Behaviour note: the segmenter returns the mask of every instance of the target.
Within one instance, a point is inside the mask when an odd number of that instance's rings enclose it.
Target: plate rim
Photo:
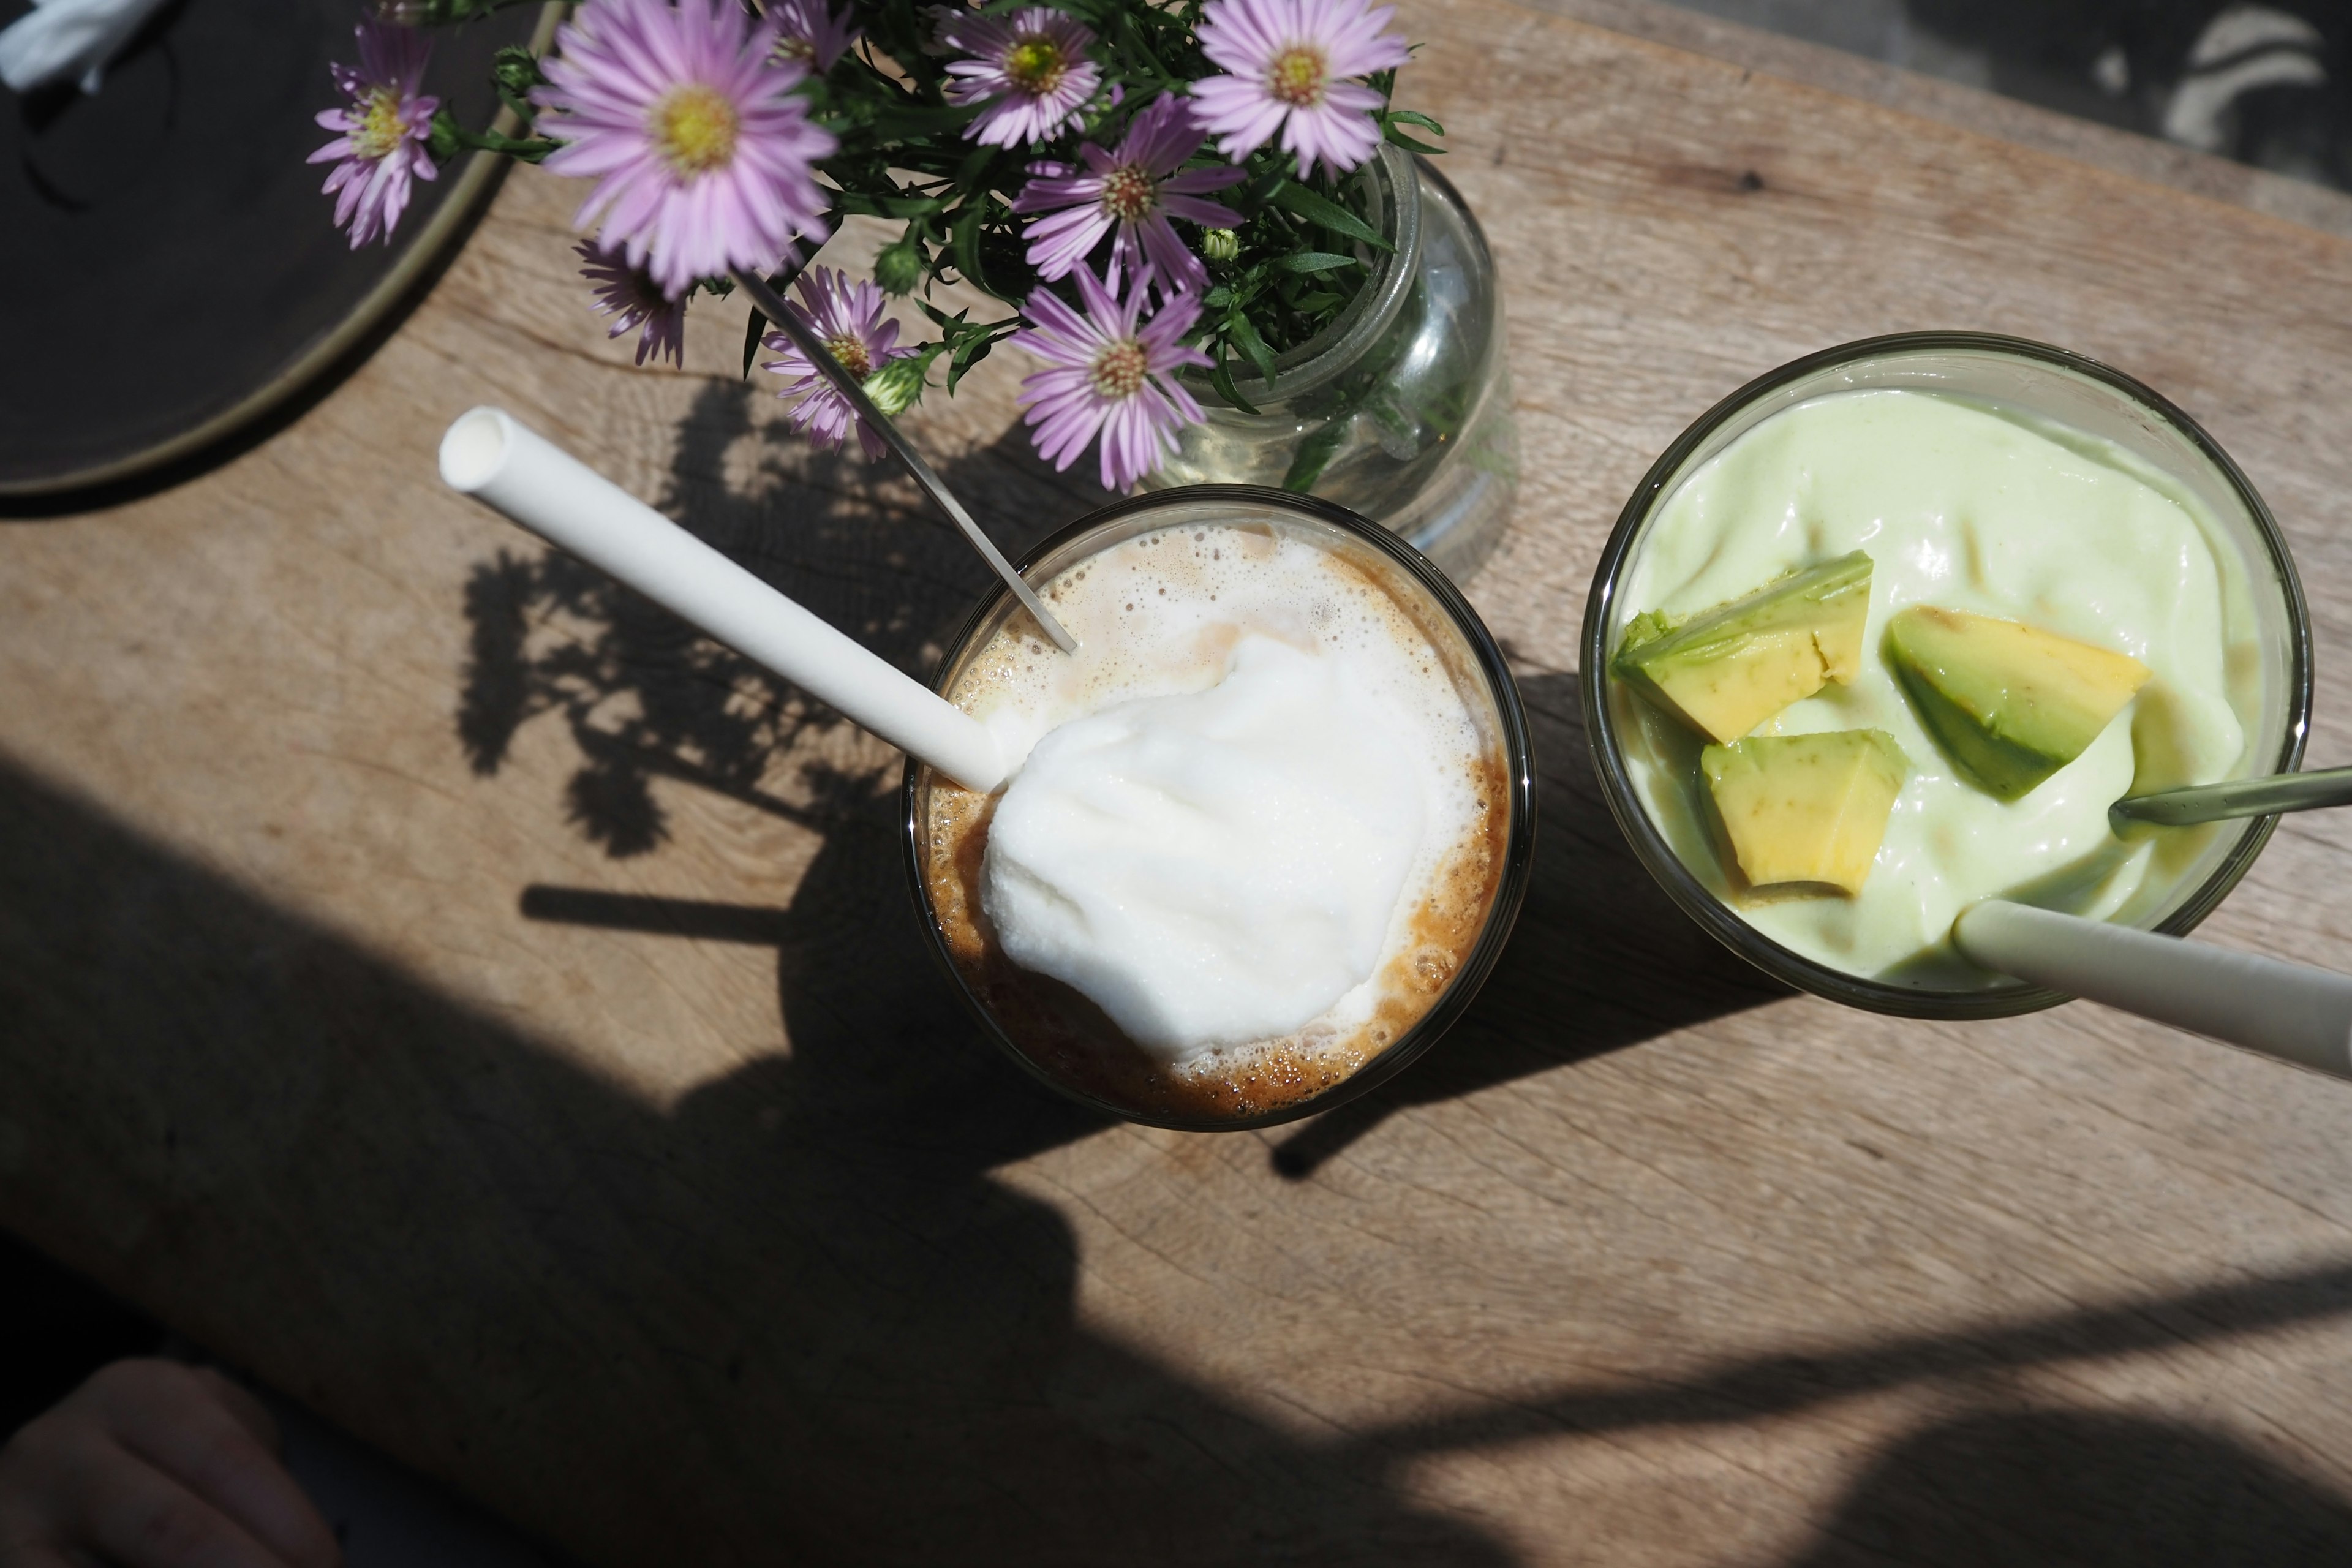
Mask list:
[[[225,410],[139,450],[80,468],[29,479],[0,479],[0,500],[53,498],[119,485],[195,454],[249,427],[310,386],[395,311],[414,286],[446,257],[479,214],[503,174],[504,156],[486,150],[471,153],[447,195],[392,267],[334,326],[268,380]],[[567,0],[544,0],[528,46],[535,56],[546,54],[558,24],[570,8]],[[491,127],[493,133],[512,136],[520,127],[512,107],[501,105]]]

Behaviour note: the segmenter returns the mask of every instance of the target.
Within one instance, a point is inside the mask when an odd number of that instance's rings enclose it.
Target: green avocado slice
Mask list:
[[[1873,563],[1867,553],[1857,552],[1785,575],[1740,598],[1677,623],[1653,610],[1628,624],[1610,668],[1614,675],[1649,700],[1721,744],[1736,741],[1769,718],[1831,682],[1848,682],[1859,669],[1869,605]]]
[[[1874,729],[1786,736],[1751,736],[1729,745],[1709,745],[1701,752],[1701,767],[1740,868],[1752,887],[1802,883],[1825,885],[1853,896],[1863,889],[1909,768],[1909,761],[1891,734]]]
[[[1885,638],[1889,660],[1925,726],[1961,768],[1989,793],[2002,800],[2018,799],[2083,753],[2151,677],[2148,668],[2135,658],[2012,621],[1924,605],[1906,608],[1890,619]]]

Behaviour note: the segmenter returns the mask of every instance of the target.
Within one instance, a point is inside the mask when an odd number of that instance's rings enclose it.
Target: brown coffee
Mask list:
[[[1311,556],[1265,526],[1165,530],[1122,542],[1063,571],[1043,590],[1093,664],[1063,665],[1018,618],[963,658],[947,695],[980,715],[1043,682],[1058,682],[1065,704],[1055,721],[1125,699],[1213,684],[1223,652],[1246,633],[1341,646],[1377,637],[1391,667],[1419,670],[1429,702],[1452,707],[1460,753],[1445,760],[1444,835],[1417,859],[1372,976],[1349,999],[1292,1032],[1202,1048],[1178,1061],[1139,1046],[1086,994],[1009,959],[982,905],[989,829],[998,802],[928,773],[918,784],[919,866],[936,930],[967,989],[1019,1051],[1045,1074],[1129,1115],[1188,1122],[1243,1120],[1289,1108],[1327,1092],[1402,1040],[1445,992],[1484,934],[1503,879],[1510,826],[1510,779],[1494,701],[1474,652],[1441,607],[1369,546],[1317,539]]]

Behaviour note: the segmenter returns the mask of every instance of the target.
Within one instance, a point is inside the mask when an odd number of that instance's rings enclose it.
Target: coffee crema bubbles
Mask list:
[[[979,795],[932,773],[919,792],[918,868],[943,946],[974,999],[1032,1064],[1093,1099],[1142,1116],[1198,1121],[1254,1117],[1316,1098],[1405,1037],[1470,959],[1502,884],[1510,824],[1508,765],[1477,657],[1444,613],[1389,586],[1397,568],[1370,550],[1335,549],[1273,525],[1193,525],[1141,533],[1066,567],[1042,591],[1081,647],[1065,657],[1016,616],[963,660],[946,695],[987,725],[1020,767],[998,795]]]

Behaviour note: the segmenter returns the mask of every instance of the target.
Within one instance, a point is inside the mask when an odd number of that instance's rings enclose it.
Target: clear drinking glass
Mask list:
[[[1395,531],[1450,574],[1465,578],[1491,553],[1503,531],[1517,484],[1518,445],[1506,363],[1502,312],[1492,254],[1475,220],[1456,191],[1425,161],[1391,146],[1363,174],[1370,223],[1394,246],[1393,253],[1359,247],[1370,276],[1347,311],[1318,337],[1276,358],[1275,381],[1236,378],[1236,389],[1254,413],[1224,401],[1197,370],[1184,377],[1207,418],[1182,433],[1178,452],[1142,484],[1152,489],[1202,483],[1247,483],[1308,493],[1343,505]]]
[[[1620,739],[1632,699],[1606,673],[1622,619],[1617,587],[1642,550],[1646,532],[1681,483],[1764,419],[1809,399],[1841,391],[1898,388],[1965,395],[2009,406],[2116,443],[2196,496],[2208,508],[2240,556],[2252,601],[2252,637],[2261,663],[2260,713],[2249,731],[2247,773],[2293,772],[2303,756],[2312,698],[2310,639],[2304,599],[2286,543],[2268,509],[2240,468],[2190,417],[2137,380],[2079,354],[2029,341],[1969,332],[1924,332],[1870,339],[1832,348],[1780,367],[1729,395],[1688,428],[1654,464],[1630,499],[1598,564],[1583,626],[1580,684],[1591,742],[1604,795],[1638,857],[1677,904],[1733,952],[1786,984],[1859,1008],[1901,1016],[1948,1019],[2003,1016],[2063,1003],[2064,994],[2009,980],[1969,989],[1892,984],[1829,968],[1769,939],[1725,904],[1683,861],[1649,815],[1633,782]],[[2221,825],[2188,872],[2129,915],[2133,924],[2176,936],[2195,928],[2247,871],[2272,832],[2275,817]]]
[[[954,959],[932,901],[924,863],[935,775],[910,758],[903,782],[904,847],[912,892],[935,956],[986,1033],[1028,1072],[1066,1095],[1125,1120],[1192,1130],[1240,1131],[1286,1122],[1350,1100],[1394,1076],[1432,1046],[1462,1014],[1485,981],[1507,942],[1531,874],[1534,835],[1532,758],[1525,711],[1504,656],[1475,612],[1446,575],[1391,532],[1333,503],[1256,487],[1202,486],[1129,497],[1099,510],[1044,542],[1017,563],[1024,577],[1040,585],[1102,551],[1156,530],[1200,525],[1260,527],[1304,539],[1364,570],[1407,612],[1453,669],[1455,685],[1504,767],[1506,808],[1504,863],[1480,931],[1450,981],[1420,1019],[1354,1072],[1312,1096],[1261,1113],[1209,1120],[1160,1114],[1093,1093],[1029,1051],[970,984]],[[950,692],[971,661],[1020,609],[1001,585],[988,595],[950,643],[931,682],[936,691]]]

